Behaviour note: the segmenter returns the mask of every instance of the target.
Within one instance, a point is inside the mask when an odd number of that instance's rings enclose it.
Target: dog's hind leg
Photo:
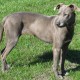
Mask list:
[[[6,46],[4,50],[3,50],[1,54],[2,66],[2,71],[3,71],[7,70],[9,66],[8,66],[6,61],[6,57],[11,50],[13,49],[17,42],[20,35],[19,34],[16,28],[16,30],[11,29],[13,28],[11,27],[7,28],[6,27],[5,32],[7,40]]]
[[[18,37],[14,38],[16,39],[12,39],[8,40],[7,44],[5,48],[2,53],[1,57],[2,63],[2,71],[4,71],[8,69],[9,68],[8,64],[7,66],[6,57],[8,54],[13,48],[16,44],[18,40]]]

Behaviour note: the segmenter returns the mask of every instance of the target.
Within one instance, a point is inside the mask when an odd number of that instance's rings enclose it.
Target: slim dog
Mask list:
[[[16,13],[9,15],[4,18],[2,23],[0,27],[0,40],[1,42],[3,32],[4,30],[7,39],[6,46],[2,51],[1,53],[2,69],[4,71],[8,69],[9,67],[6,61],[6,57],[11,50],[13,49],[17,42],[19,38],[22,34],[30,34],[34,35],[40,39],[46,42],[52,43],[54,45],[53,52],[53,59],[54,61],[53,70],[56,77],[59,78],[58,69],[58,62],[60,61],[61,72],[60,76],[66,75],[65,74],[64,65],[66,53],[66,51],[70,42],[71,42],[73,36],[74,30],[75,16],[75,12],[73,11],[78,10],[80,9],[74,5],[65,5],[61,3],[62,4],[57,5],[56,8],[57,9],[59,10],[58,15],[51,16],[47,16],[39,14],[31,13],[22,12]]]

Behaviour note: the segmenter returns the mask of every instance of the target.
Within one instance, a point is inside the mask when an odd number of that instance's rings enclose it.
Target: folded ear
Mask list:
[[[80,11],[80,8],[75,5],[76,4],[72,4],[68,6],[74,11]]]
[[[59,3],[55,8],[54,6],[54,10],[59,9],[60,9],[60,7],[64,5],[63,3]]]

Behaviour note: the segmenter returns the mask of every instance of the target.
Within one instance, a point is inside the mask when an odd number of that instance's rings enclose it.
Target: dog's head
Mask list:
[[[75,23],[75,10],[78,11],[80,11],[80,9],[76,6],[73,4],[69,5],[65,5],[62,3],[59,4],[54,8],[58,10],[58,14],[56,20],[56,25],[60,27],[67,26],[65,25],[70,25],[74,23]]]

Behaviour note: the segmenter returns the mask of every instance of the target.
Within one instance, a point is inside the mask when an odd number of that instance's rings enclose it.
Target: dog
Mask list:
[[[0,28],[0,42],[2,39],[3,32],[5,32],[6,39],[6,41],[7,39],[5,48],[1,51],[1,55],[2,69],[3,72],[9,68],[9,66],[6,61],[6,58],[8,54],[15,46],[20,36],[24,34],[29,34],[33,35],[46,42],[51,43],[54,47],[53,49],[52,47],[53,53],[53,63],[54,61],[53,70],[56,78],[64,77],[62,76],[65,75],[64,63],[65,61],[66,52],[68,48],[68,46],[72,39],[74,32],[75,16],[76,18],[75,11],[75,10],[80,11],[80,9],[76,6],[72,4],[70,5],[66,5],[62,3],[61,3],[57,5],[56,8],[58,10],[58,14],[57,15],[49,16],[44,15],[35,13],[25,12],[19,12],[11,14],[3,18]],[[60,62],[60,68],[61,74],[58,73],[59,69],[58,71],[59,64],[58,66],[59,63],[57,62]]]

